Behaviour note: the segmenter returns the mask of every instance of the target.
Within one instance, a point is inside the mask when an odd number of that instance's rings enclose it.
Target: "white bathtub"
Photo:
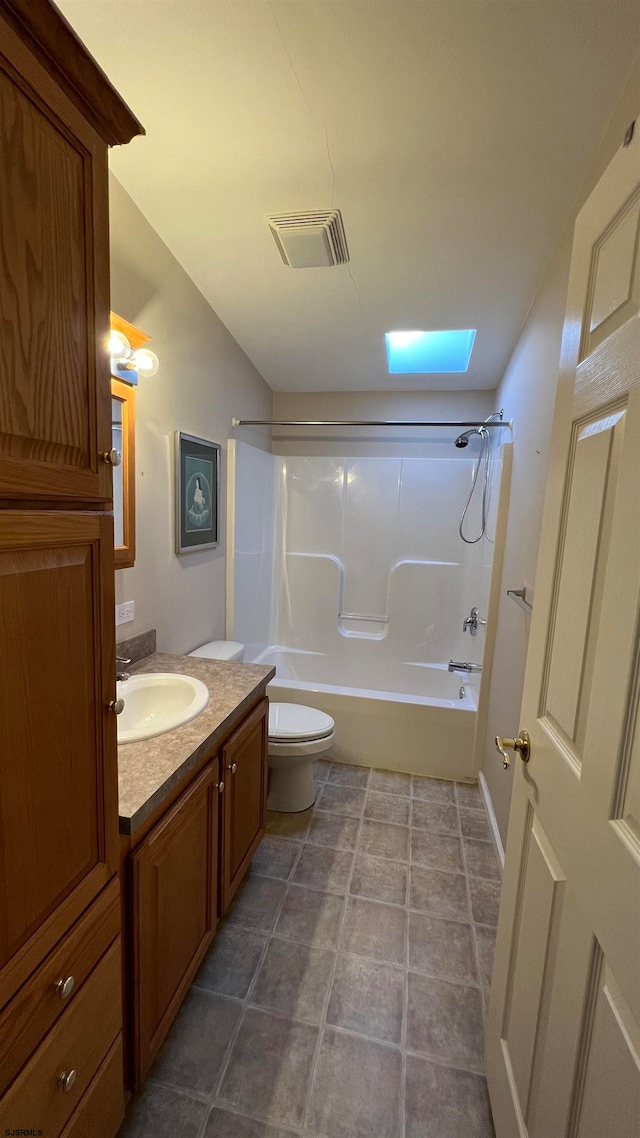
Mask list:
[[[261,653],[254,662],[273,664],[278,673],[267,689],[272,701],[308,704],[329,713],[336,722],[336,742],[330,755],[337,761],[457,780],[474,779],[477,773],[473,768],[473,747],[477,716],[476,694],[472,686],[466,684],[464,697],[460,698],[461,678],[449,673],[445,665],[402,662],[379,664],[356,649],[352,658],[339,661],[327,654],[272,646]]]

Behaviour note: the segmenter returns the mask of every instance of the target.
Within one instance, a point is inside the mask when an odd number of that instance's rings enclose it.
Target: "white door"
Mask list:
[[[631,143],[619,151],[579,215],[575,231],[554,430],[520,727],[531,734],[531,755],[527,765],[514,753],[515,777],[487,1035],[487,1072],[497,1138],[634,1138],[640,1134],[640,202],[640,128]]]

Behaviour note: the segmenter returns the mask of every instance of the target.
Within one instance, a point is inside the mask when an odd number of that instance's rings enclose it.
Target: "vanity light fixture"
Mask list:
[[[138,376],[150,377],[156,374],[159,368],[158,358],[149,348],[141,346],[148,341],[149,337],[114,313],[111,313],[111,329],[108,344],[111,361],[111,371],[114,376],[132,384],[137,384]]]

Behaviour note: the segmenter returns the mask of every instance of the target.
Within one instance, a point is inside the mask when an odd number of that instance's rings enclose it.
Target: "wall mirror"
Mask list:
[[[135,560],[135,387],[121,380],[112,377],[111,384],[112,427],[112,446],[121,456],[121,463],[113,468],[113,485],[115,564],[116,569],[133,567]]]

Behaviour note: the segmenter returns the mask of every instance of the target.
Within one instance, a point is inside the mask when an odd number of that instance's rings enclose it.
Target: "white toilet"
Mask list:
[[[270,703],[268,733],[268,760],[269,772],[267,805],[270,810],[282,812],[301,812],[312,806],[315,799],[313,776],[313,760],[331,748],[335,739],[335,725],[332,717],[317,709],[302,705],[285,703]],[[243,661],[244,645],[229,641],[210,641],[192,652],[191,656],[218,660]]]

